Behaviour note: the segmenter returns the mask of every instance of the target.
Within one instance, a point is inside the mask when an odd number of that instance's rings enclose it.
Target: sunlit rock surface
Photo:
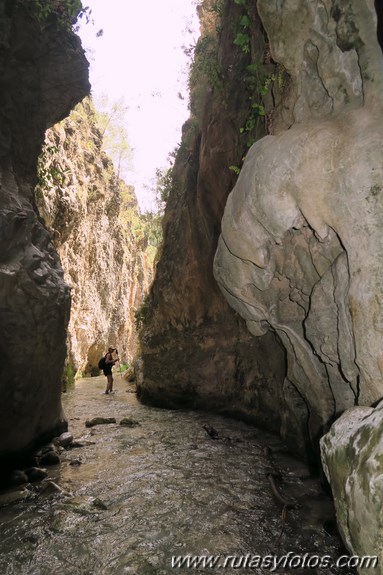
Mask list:
[[[69,317],[70,296],[58,257],[50,238],[34,207],[33,190],[36,183],[37,158],[42,146],[45,129],[63,118],[75,103],[84,97],[89,89],[87,74],[88,66],[78,39],[67,27],[59,27],[54,16],[44,27],[19,4],[0,0],[0,75],[1,81],[0,100],[0,282],[0,390],[1,396],[0,419],[0,457],[26,449],[37,440],[65,428],[60,401],[61,374],[66,354],[66,328]]]
[[[277,124],[276,134],[267,136],[254,144],[247,156],[237,183],[227,202],[215,264],[215,276],[226,298],[246,321],[249,329],[257,338],[270,331],[277,334],[286,351],[287,371],[283,386],[290,419],[293,412],[314,446],[332,418],[354,404],[369,404],[382,396],[383,335],[382,312],[382,268],[383,116],[382,112],[383,60],[377,37],[377,17],[372,1],[324,2],[281,2],[260,0],[257,5],[268,36],[273,57],[285,66],[291,77],[290,101],[285,116],[289,129]]]
[[[330,431],[321,440],[321,448],[323,467],[333,492],[338,522],[343,540],[351,553],[359,556],[378,555],[381,562],[383,555],[383,517],[382,513],[383,499],[383,401],[375,409],[368,407],[356,407],[346,411],[333,425]],[[360,569],[359,572],[365,574],[370,573],[379,574],[383,571],[381,565],[374,569]]]
[[[72,301],[70,322],[68,328],[68,362],[76,373],[98,374],[98,361],[110,345],[117,348],[122,362],[132,361],[136,354],[138,344],[135,327],[135,310],[139,308],[152,279],[153,265],[143,238],[139,241],[140,219],[136,196],[134,190],[117,177],[113,164],[102,149],[102,135],[97,123],[97,116],[91,99],[87,98],[72,111],[69,117],[47,131],[44,152],[41,158],[41,181],[36,191],[36,202],[40,213],[51,234],[62,263],[66,280],[71,288]]]

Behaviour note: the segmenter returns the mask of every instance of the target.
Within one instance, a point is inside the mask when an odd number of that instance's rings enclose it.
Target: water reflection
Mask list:
[[[141,405],[122,380],[116,375],[116,394],[104,396],[104,378],[82,379],[62,397],[72,434],[84,447],[70,449],[63,454],[61,465],[48,468],[50,476],[64,491],[50,495],[40,494],[1,510],[0,538],[1,542],[0,570],[3,575],[152,575],[163,575],[181,571],[171,566],[171,557],[192,554],[228,555],[302,553],[328,554],[335,558],[342,553],[338,539],[324,531],[323,522],[332,512],[331,502],[319,489],[317,482],[309,477],[306,468],[289,457],[278,440],[246,424],[204,413],[167,411]],[[263,449],[266,444],[271,447],[282,473],[286,492],[300,502],[299,509],[289,510],[283,527],[281,519],[281,506],[275,501],[265,474],[270,466]],[[84,420],[96,417],[116,417],[117,423],[86,428]],[[271,573],[268,569],[229,568],[209,571],[228,573]],[[207,422],[219,432],[219,440],[212,440],[201,426]],[[118,425],[122,418],[132,418],[140,424],[134,427]],[[310,569],[309,573],[337,573],[336,569]],[[294,569],[297,574],[308,573],[307,569]],[[194,568],[193,573],[205,573],[206,569]],[[354,572],[342,569],[344,575]],[[283,568],[274,573],[286,573]]]

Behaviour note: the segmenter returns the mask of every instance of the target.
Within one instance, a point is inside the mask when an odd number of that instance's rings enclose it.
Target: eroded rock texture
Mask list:
[[[381,562],[383,557],[383,517],[382,513],[383,497],[383,405],[381,401],[375,409],[368,407],[355,407],[345,412],[333,425],[330,431],[321,440],[321,451],[324,470],[333,491],[338,523],[343,540],[352,554],[360,556],[378,556],[380,563],[374,569],[366,564],[357,571],[364,574],[372,573],[378,575],[382,572]]]
[[[151,282],[153,269],[146,248],[140,225],[140,216],[134,190],[117,177],[112,162],[102,149],[103,139],[97,123],[97,116],[91,100],[87,98],[74,109],[69,117],[47,131],[43,155],[40,159],[40,183],[36,191],[36,201],[39,211],[49,230],[63,266],[66,281],[71,288],[72,298],[71,314],[68,329],[68,363],[75,372],[98,375],[98,361],[110,345],[118,348],[121,361],[131,362],[137,353],[137,342],[134,313],[139,308]]]
[[[238,181],[227,203],[215,263],[215,275],[227,299],[246,321],[250,331],[258,338],[270,330],[277,334],[286,351],[287,369],[283,393],[296,419],[306,423],[310,440],[314,445],[332,418],[354,404],[369,404],[382,396],[383,329],[382,320],[382,266],[383,122],[382,107],[383,57],[377,38],[377,20],[374,3],[368,0],[310,2],[305,0],[280,2],[259,0],[258,9],[269,37],[272,56],[286,68],[292,79],[287,109],[280,114],[288,128],[279,123],[276,135],[269,135],[253,145],[247,156]]]
[[[45,129],[63,118],[75,103],[84,97],[89,89],[87,74],[88,66],[78,39],[67,27],[59,26],[54,14],[43,26],[21,4],[0,0],[0,224],[0,390],[1,396],[0,419],[0,456],[18,452],[28,447],[40,438],[65,428],[60,401],[61,375],[66,354],[66,328],[69,317],[70,295],[57,254],[47,232],[34,208],[33,191],[36,180],[37,158],[42,146]]]

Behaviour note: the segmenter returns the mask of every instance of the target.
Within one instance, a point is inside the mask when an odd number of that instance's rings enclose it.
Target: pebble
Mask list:
[[[49,479],[50,480],[44,480],[41,485],[40,493],[45,493],[43,494],[48,495],[58,493],[68,495],[68,493],[53,481]]]
[[[26,468],[25,472],[29,481],[32,482],[39,481],[47,477],[48,475],[47,471],[44,469],[36,467],[31,467],[27,469]]]
[[[85,425],[87,427],[92,427],[98,425],[109,424],[116,423],[116,419],[114,418],[94,417],[96,418],[86,420]]]
[[[58,437],[56,441],[57,441],[58,445],[65,448],[69,446],[73,441],[73,435],[69,432],[64,432]]]
[[[55,465],[60,463],[60,458],[58,454],[54,451],[50,451],[46,453],[41,457],[40,462],[43,465]]]
[[[24,471],[20,470],[14,470],[11,475],[9,479],[10,486],[11,485],[19,485],[24,484],[29,482],[28,477],[26,473]]]
[[[124,418],[120,420],[120,425],[130,427],[134,427],[142,425],[137,421],[133,419],[129,418]]]

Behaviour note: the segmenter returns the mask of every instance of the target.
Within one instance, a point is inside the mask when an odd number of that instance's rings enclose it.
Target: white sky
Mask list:
[[[106,93],[111,104],[123,97],[128,108],[126,117],[129,143],[133,149],[133,171],[128,174],[127,183],[134,185],[141,209],[155,208],[153,194],[149,195],[145,187],[153,184],[156,168],[168,167],[167,156],[180,141],[182,124],[188,118],[187,67],[187,57],[183,54],[182,46],[194,43],[197,39],[199,26],[196,14],[195,0],[108,0],[83,0],[83,6],[89,6],[94,22],[82,25],[79,33],[85,50],[90,49],[90,77],[93,95],[97,97]],[[96,34],[99,29],[103,29],[103,35],[97,38]],[[187,32],[188,28],[193,30],[192,34]],[[179,91],[184,99],[178,97]]]

